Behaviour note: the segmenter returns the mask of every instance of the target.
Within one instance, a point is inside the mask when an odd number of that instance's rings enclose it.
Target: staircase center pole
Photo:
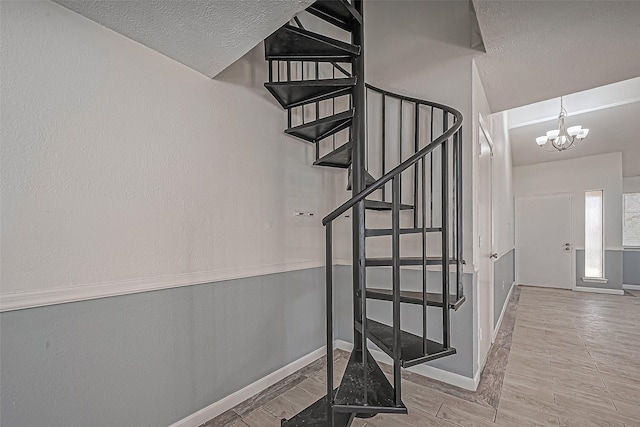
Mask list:
[[[366,142],[365,127],[365,115],[366,103],[365,96],[364,29],[364,25],[355,21],[352,33],[352,43],[361,46],[360,55],[355,56],[352,63],[352,72],[356,79],[356,85],[353,92],[353,105],[355,112],[352,124],[352,190],[354,195],[365,189],[365,146]],[[354,206],[352,212],[353,274],[354,329],[354,350],[363,351],[363,363],[365,362],[366,346],[366,335],[365,330],[366,324],[365,263],[365,217],[364,200]],[[363,0],[354,0],[353,5],[363,18]],[[361,334],[355,326],[355,322],[361,322],[363,330]]]

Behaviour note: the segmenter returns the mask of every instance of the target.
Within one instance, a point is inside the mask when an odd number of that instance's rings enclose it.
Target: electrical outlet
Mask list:
[[[505,287],[505,282],[503,279],[502,284],[502,288],[504,291]]]
[[[483,333],[482,329],[479,329],[479,340],[482,341],[483,339]]]

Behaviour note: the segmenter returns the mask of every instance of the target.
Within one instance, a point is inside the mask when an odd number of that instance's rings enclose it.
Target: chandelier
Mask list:
[[[560,112],[558,119],[558,129],[548,131],[545,136],[536,137],[536,144],[548,152],[559,151],[565,151],[576,147],[589,133],[589,129],[584,129],[580,126],[572,126],[567,128],[565,125],[565,120],[567,113],[563,106],[563,99],[561,96]]]

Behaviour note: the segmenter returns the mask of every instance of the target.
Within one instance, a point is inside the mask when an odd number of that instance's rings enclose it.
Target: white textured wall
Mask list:
[[[175,277],[178,282],[196,271],[200,278],[224,278],[317,265],[323,261],[324,241],[319,217],[333,206],[334,173],[311,167],[312,146],[284,136],[285,115],[262,87],[267,69],[259,46],[213,81],[178,63],[55,4],[47,2],[2,2],[1,56],[1,146],[2,186],[1,229],[2,294],[86,286],[130,280]],[[294,218],[293,210],[314,211],[315,218]]]
[[[521,196],[542,195],[560,193],[572,193],[573,229],[574,246],[584,248],[584,241],[585,191],[604,189],[605,215],[605,249],[621,249],[622,242],[622,153],[611,153],[607,154],[517,167],[513,168],[514,184],[514,196]]]
[[[633,177],[627,177],[623,178],[623,191],[624,193],[635,192],[640,192],[640,176],[637,176]]]

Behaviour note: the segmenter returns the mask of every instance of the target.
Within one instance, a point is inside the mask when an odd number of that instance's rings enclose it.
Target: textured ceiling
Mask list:
[[[515,1],[473,0],[487,53],[477,57],[476,61],[492,111],[496,112],[627,79],[640,76],[640,1]]]
[[[568,112],[566,122],[567,126],[580,125],[591,130],[588,136],[577,148],[568,151],[547,153],[535,144],[535,137],[545,135],[546,131],[557,128],[557,118],[560,103],[559,99],[549,100],[508,111],[513,162],[517,166],[615,152],[623,152],[623,176],[640,176],[640,101],[640,78],[626,81],[582,92],[565,97],[564,104]]]
[[[123,0],[80,1],[76,0],[53,0],[56,2],[104,26],[153,49],[209,77],[213,77],[234,62],[296,14],[311,4],[313,0],[193,0],[186,1],[148,0],[127,1]]]

